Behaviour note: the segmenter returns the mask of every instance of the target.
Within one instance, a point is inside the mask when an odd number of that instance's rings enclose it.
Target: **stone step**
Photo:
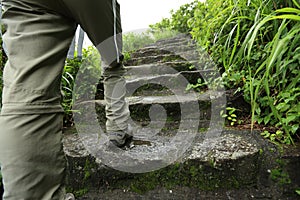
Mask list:
[[[207,74],[212,72],[209,70],[205,71],[203,70],[201,71],[183,71],[172,74],[165,74],[161,75],[161,74],[157,75],[153,74],[136,74],[131,76],[127,76],[126,79],[126,87],[131,91],[133,90],[130,88],[134,88],[149,84],[149,83],[153,83],[165,86],[174,87],[176,87],[176,85],[180,85],[182,87],[186,87],[189,83],[194,84],[196,84],[199,78],[201,78]]]
[[[157,52],[143,52],[143,54],[139,54],[139,57],[133,56],[131,59],[138,60],[146,59],[150,56],[156,57],[158,55],[162,55],[169,58],[164,58],[164,59],[160,61],[166,62],[164,61],[169,59],[172,60],[177,59],[181,60],[182,59],[188,62],[194,61],[198,61],[199,63],[203,63],[209,60],[205,59],[204,61],[203,58],[205,55],[207,58],[207,53],[205,52],[200,51],[196,49],[188,50],[185,49],[181,51],[176,51],[176,49],[178,47],[168,50],[158,50],[164,53],[158,54],[155,53]],[[130,60],[129,61],[128,63],[130,63]],[[200,59],[201,56],[201,61]]]
[[[165,39],[159,40],[154,43],[147,45],[150,46],[159,46],[161,47],[171,45],[176,45],[178,44],[186,46],[187,45],[196,45],[194,44],[198,43],[189,36],[183,36],[185,37],[180,37],[176,38],[176,37]]]
[[[160,49],[162,51],[169,52],[173,54],[177,54],[178,56],[178,54],[190,51],[194,51],[198,49],[198,47],[194,45],[190,45],[174,44],[169,44],[171,45],[160,46],[152,45],[154,46],[150,46],[147,48],[156,49]]]
[[[278,199],[295,200],[300,198],[295,192],[295,188],[299,188],[300,184],[300,171],[298,170],[300,165],[300,144],[281,149],[277,146],[273,145],[260,137],[258,131],[252,132],[245,130],[223,130],[221,136],[215,137],[215,142],[209,139],[203,140],[195,140],[194,144],[186,154],[184,158],[189,159],[180,159],[167,167],[157,170],[149,172],[136,174],[116,170],[106,166],[97,159],[89,154],[77,134],[69,133],[74,131],[67,128],[64,132],[64,149],[67,155],[67,159],[69,163],[68,172],[68,190],[78,195],[77,200],[101,200],[105,199],[118,200],[121,198],[126,200],[137,199],[216,199],[224,200],[231,199]],[[276,172],[280,172],[281,175],[276,176]],[[289,181],[285,183],[282,181]]]
[[[158,95],[164,95],[171,94],[165,90],[167,89],[174,90],[177,92],[181,91],[180,94],[186,94],[186,89],[188,84],[195,84],[199,83],[199,79],[203,80],[209,78],[215,73],[214,70],[201,70],[189,69],[189,63],[184,66],[180,65],[176,65],[173,63],[162,63],[161,66],[157,64],[153,65],[149,64],[147,65],[126,67],[128,72],[125,75],[126,82],[126,86],[127,90],[130,95],[136,90],[150,91],[154,92],[158,92]],[[98,99],[103,99],[103,83],[104,82],[100,81],[97,87],[98,88],[97,93]],[[191,71],[182,71],[186,69]],[[179,71],[175,70],[178,69]]]
[[[179,94],[174,95],[160,96],[132,96],[126,97],[126,101],[128,102],[130,106],[133,105],[137,105],[142,104],[146,105],[159,104],[166,104],[170,103],[170,104],[174,103],[189,104],[192,102],[196,102],[200,101],[203,103],[207,101],[215,100],[225,95],[224,92],[211,91],[207,91],[207,92],[199,94],[195,93],[185,93],[183,92]],[[104,106],[106,101],[102,100],[93,100],[91,101],[85,101],[80,102],[80,104],[91,103],[95,103],[95,104]],[[179,90],[177,91],[176,90],[173,92],[180,92]]]
[[[178,46],[173,47],[173,46],[165,49],[163,48],[153,48],[151,47],[143,48],[131,53],[131,59],[145,58],[145,57],[162,55],[167,56],[180,56],[183,58],[192,58],[196,60],[201,52],[195,48],[186,48],[188,49],[181,48],[181,51],[175,50],[178,49]]]
[[[195,124],[200,126],[196,128],[204,128],[209,126],[208,120],[224,121],[219,114],[221,110],[225,105],[226,98],[224,92],[208,91],[202,94],[192,93],[184,93],[178,89],[169,91],[171,94],[163,95],[165,94],[159,94],[155,91],[151,91],[154,93],[147,93],[139,92],[140,95],[153,95],[151,96],[130,96],[125,99],[129,103],[129,107],[132,120],[139,122],[155,120],[159,119],[164,121],[169,120],[175,121],[186,120],[193,120]],[[105,106],[106,104],[104,100],[90,100],[88,101],[75,102],[73,109],[80,113],[81,113],[80,118],[86,121],[90,120],[90,118],[97,119],[104,131],[106,128]],[[160,96],[153,96],[155,95],[162,95]]]
[[[147,47],[143,48],[142,48],[135,51],[130,54],[131,56],[131,58],[135,58],[151,56],[164,55],[170,54],[170,51],[165,50],[157,48]]]
[[[174,37],[161,39],[155,42],[155,44],[158,44],[162,45],[167,44],[180,42],[184,41],[191,40],[191,36],[187,35],[179,35]]]
[[[181,38],[180,40],[172,39],[164,40],[148,45],[145,47],[141,49],[141,51],[145,51],[147,52],[149,50],[159,49],[162,53],[170,52],[174,54],[178,54],[183,53],[189,51],[194,51],[200,48],[197,47],[197,43],[189,38]]]
[[[68,185],[74,191],[94,191],[100,197],[94,199],[114,199],[110,196],[103,196],[103,193],[116,190],[129,191],[136,195],[140,193],[139,200],[144,197],[141,193],[153,191],[157,188],[163,188],[173,191],[179,187],[193,188],[199,190],[219,190],[226,191],[233,188],[259,187],[263,183],[272,184],[269,171],[278,169],[275,160],[276,147],[250,131],[222,130],[222,119],[219,112],[225,104],[225,98],[230,96],[224,92],[210,91],[205,91],[201,94],[187,91],[185,89],[188,83],[195,83],[200,76],[212,77],[214,72],[206,63],[209,57],[203,53],[201,59],[204,67],[198,67],[197,54],[201,54],[201,50],[196,50],[196,44],[184,35],[179,37],[163,40],[132,53],[132,58],[127,64],[127,82],[128,96],[125,100],[129,102],[131,116],[129,124],[134,128],[134,146],[126,151],[112,148],[107,145],[108,138],[105,133],[100,133],[100,129],[105,132],[105,102],[101,100],[89,100],[75,103],[74,110],[78,110],[74,114],[77,130],[71,130],[72,134],[68,134],[65,129],[63,143],[69,164]],[[299,181],[299,167],[291,171]],[[293,160],[293,166],[300,166],[299,155],[295,165]],[[224,199],[229,199],[227,191]],[[123,198],[121,193],[116,199]],[[183,199],[177,196],[172,199]],[[190,68],[194,64],[196,68]],[[272,164],[268,163],[272,159]],[[199,199],[197,195],[194,199]]]
[[[159,40],[153,43],[149,44],[148,44],[144,47],[147,47],[160,46],[160,47],[165,45],[178,43],[182,43],[187,41],[188,40],[190,39],[188,38],[183,37],[181,38],[171,38]]]
[[[183,35],[185,36],[174,37],[166,39],[159,40],[154,43],[155,44],[149,44],[152,45],[163,46],[173,44],[181,44],[185,45],[186,44],[194,43],[196,42],[192,40],[190,36],[189,36]]]
[[[138,144],[133,148],[126,151],[121,150],[115,151],[108,149],[104,145],[99,143],[91,136],[90,141],[87,135],[81,136],[77,134],[64,134],[64,149],[66,153],[69,164],[69,171],[68,182],[74,191],[85,189],[90,190],[105,191],[118,189],[138,193],[148,192],[158,187],[168,188],[171,190],[177,187],[188,187],[207,191],[208,190],[241,188],[245,188],[257,185],[260,174],[261,164],[260,149],[262,148],[256,137],[252,134],[248,132],[223,131],[211,138],[199,133],[197,135],[191,143],[188,149],[177,159],[173,161],[173,156],[177,153],[171,151],[172,147],[181,147],[186,144],[181,141],[175,141],[179,144],[168,143],[163,136],[158,135],[154,136],[149,139],[150,143]],[[100,152],[96,158],[89,153],[83,143],[88,146],[89,150],[93,145],[97,150],[94,154],[98,151]],[[160,157],[152,156],[151,152],[155,153],[159,149],[166,152],[166,157]],[[128,157],[128,163],[123,159]]]
[[[211,69],[205,70],[196,70],[196,68],[191,68],[190,64],[182,65],[173,65],[173,62],[171,65],[163,63],[161,64],[156,64],[154,65],[150,64],[139,66],[135,66],[127,67],[127,72],[125,75],[126,82],[128,87],[135,83],[139,85],[153,82],[160,83],[158,82],[165,83],[172,82],[177,83],[176,78],[180,81],[185,81],[181,84],[186,83],[185,88],[188,83],[196,84],[199,78],[203,79],[211,76],[215,71]]]
[[[166,54],[168,55],[161,55],[149,56],[143,57],[133,58],[129,60],[124,62],[124,65],[130,66],[134,66],[146,64],[156,63],[160,62],[160,63],[164,62],[177,61],[186,61],[186,60],[178,55]]]
[[[155,75],[162,74],[172,74],[177,73],[183,71],[195,71],[196,69],[192,64],[192,63],[177,61],[179,62],[171,62],[157,63],[153,63],[135,66],[125,66],[125,68],[127,71],[126,75],[131,75],[129,76],[136,75],[144,75],[144,76],[149,74],[151,76],[155,74]],[[196,62],[195,60],[194,63]]]
[[[178,42],[171,43],[167,43],[163,45],[157,45],[160,46],[163,48],[169,47],[172,46],[182,46],[191,47],[195,47],[197,44],[195,41],[188,39],[186,40],[185,40]]]

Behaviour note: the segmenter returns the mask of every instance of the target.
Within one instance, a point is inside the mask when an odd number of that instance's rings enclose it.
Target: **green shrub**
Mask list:
[[[146,32],[138,33],[130,32],[123,35],[123,47],[124,59],[125,61],[130,59],[131,57],[131,53],[137,50],[146,46],[154,43],[159,40],[173,37],[177,35],[178,35],[178,31],[176,31],[169,29],[159,29],[153,28],[155,29],[149,28],[151,29],[144,31]]]
[[[83,50],[83,54],[81,60],[77,58],[71,59],[67,59],[64,68],[62,79],[62,105],[64,109],[65,114],[64,118],[64,122],[65,126],[71,126],[73,123],[73,114],[74,110],[72,109],[74,104],[74,100],[85,99],[91,99],[95,98],[97,87],[97,83],[91,86],[90,84],[90,80],[97,79],[97,82],[101,74],[101,59],[97,49],[91,46]],[[74,91],[75,84],[77,75],[80,70],[80,84],[77,85],[76,91]],[[90,89],[91,87],[93,88],[92,92]]]
[[[300,33],[300,8],[299,3],[295,0],[242,0],[238,1],[232,0],[208,0],[202,2],[196,1],[182,8],[168,20],[166,19],[160,23],[154,24],[154,28],[160,28],[190,31],[194,39],[208,52],[219,68],[225,86],[230,89],[235,89],[244,93],[244,99],[251,104],[252,128],[254,123],[260,123],[269,126],[274,126],[279,130],[283,131],[282,143],[293,143],[293,138],[297,138],[299,134],[300,114],[300,107],[299,103],[300,96],[299,87],[300,77],[299,73],[300,67],[299,53]],[[173,24],[180,24],[183,26],[177,27]],[[187,16],[194,16],[187,20]],[[188,27],[182,29],[187,23]]]
[[[123,35],[123,51],[126,52],[130,52],[136,50],[154,42],[154,38],[152,37],[151,36],[148,32],[138,33],[137,33],[130,32]]]
[[[182,33],[186,33],[190,31],[191,27],[188,25],[189,21],[193,19],[195,12],[196,6],[198,5],[198,1],[194,1],[193,3],[181,5],[179,9],[175,11],[171,10],[171,19],[165,18],[162,21],[152,25],[149,25],[153,32],[157,31],[160,32],[166,30],[170,30],[177,31]]]
[[[62,103],[61,104],[64,110],[64,125],[67,126],[71,126],[73,123],[73,118],[72,107],[74,102],[73,101],[73,89],[76,75],[82,62],[80,59],[76,58],[73,59],[67,59],[65,63],[63,74],[61,82],[61,83]]]
[[[253,25],[244,42],[242,50],[247,52],[247,60],[250,60],[253,54],[253,51],[258,44],[258,39],[260,35],[259,31],[266,26],[278,27],[265,47],[265,58],[249,76],[248,80],[249,84],[249,90],[252,108],[252,121],[257,121],[261,123],[274,125],[278,128],[283,130],[289,140],[281,141],[288,144],[293,143],[292,137],[299,133],[300,113],[300,105],[299,101],[300,97],[300,79],[299,70],[300,56],[299,58],[300,49],[299,45],[300,41],[300,15],[300,6],[294,1],[298,8],[285,8],[279,9],[264,17],[259,21]],[[249,71],[253,69],[249,66]]]

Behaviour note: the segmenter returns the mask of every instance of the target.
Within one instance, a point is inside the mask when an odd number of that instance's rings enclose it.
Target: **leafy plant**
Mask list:
[[[237,109],[232,107],[226,107],[226,112],[225,114],[224,110],[221,110],[220,114],[221,116],[229,121],[231,126],[232,126],[236,125],[234,124],[237,123],[238,119],[237,121],[237,115],[235,113]]]
[[[299,45],[300,41],[300,8],[299,3],[295,0],[243,0],[239,1],[231,0],[207,0],[204,2],[197,1],[189,5],[194,8],[185,12],[177,12],[178,16],[184,17],[189,16],[188,12],[194,12],[191,19],[185,20],[194,39],[207,51],[222,73],[222,78],[226,87],[232,89],[243,92],[245,100],[251,104],[251,114],[252,124],[251,128],[253,129],[254,123],[258,123],[277,128],[278,132],[282,132],[282,137],[275,137],[282,143],[293,144],[294,139],[299,135],[300,114],[299,109],[300,60],[300,49]],[[163,26],[170,29],[175,28],[172,25],[173,21],[180,22],[179,17],[168,20],[164,20]],[[197,84],[188,86],[188,88],[202,87],[203,82],[198,82]]]
[[[194,2],[187,4],[182,5],[177,11],[171,10],[171,17],[170,19],[166,18],[162,19],[162,21],[155,24],[151,25],[150,26],[152,33],[158,32],[159,34],[160,32],[177,31],[182,33],[186,33],[190,31],[192,29],[189,25],[189,21],[193,19],[195,12],[196,7],[198,3],[198,1],[194,1]]]
[[[73,124],[73,118],[72,107],[74,102],[73,101],[73,90],[75,79],[76,74],[79,68],[81,61],[76,58],[74,59],[68,59],[64,68],[64,71],[62,77],[61,83],[62,103],[61,103],[64,110],[64,125],[65,125],[69,126]]]
[[[64,109],[65,114],[64,119],[64,123],[67,127],[73,124],[73,114],[74,110],[73,109],[74,99],[86,98],[87,95],[91,98],[95,97],[96,93],[96,88],[97,84],[93,85],[94,89],[93,91],[88,90],[91,86],[86,84],[90,83],[90,81],[87,81],[96,77],[98,82],[98,78],[101,74],[100,56],[97,50],[93,47],[89,47],[83,50],[83,56],[81,60],[77,58],[71,59],[66,60],[66,64],[65,65],[61,83],[62,87],[62,105]],[[76,77],[79,70],[81,75],[80,80],[82,83],[76,90],[76,95],[74,92],[74,86]]]
[[[281,143],[290,144],[290,139],[285,135],[283,131],[279,130],[278,130],[274,133],[270,133],[269,131],[265,131],[260,134],[265,138],[269,139],[272,142],[278,145]]]
[[[130,52],[136,50],[154,42],[154,38],[150,37],[152,36],[146,32],[140,33],[134,33],[130,32],[123,35],[123,51],[126,52]]]
[[[266,123],[274,124],[279,128],[283,129],[288,138],[289,142],[285,139],[283,143],[293,143],[292,135],[296,134],[299,128],[299,87],[299,58],[298,53],[300,49],[298,45],[300,41],[299,33],[300,31],[300,16],[298,16],[300,10],[295,8],[283,8],[267,16],[254,24],[245,39],[242,50],[247,50],[247,60],[251,59],[253,49],[259,30],[269,22],[277,23],[279,19],[283,19],[277,31],[267,46],[266,44],[266,58],[252,74],[251,72],[248,79],[252,110],[252,127],[255,120],[255,114],[258,114],[257,118]],[[260,112],[262,108],[266,108],[264,113]],[[280,14],[286,12],[291,13],[295,14]],[[281,13],[278,15],[274,15],[277,13]],[[295,56],[294,52],[298,52]],[[249,67],[249,71],[253,70]]]
[[[130,32],[123,35],[123,52],[126,56],[125,59],[128,59],[130,56],[130,52],[132,52],[140,48],[142,48],[159,40],[169,38],[178,35],[178,31],[175,31],[170,29],[158,28],[154,25],[152,26],[150,25],[151,28],[145,32],[139,33]]]
[[[178,35],[179,33],[178,31],[165,29],[161,31],[155,31],[151,30],[150,29],[149,34],[151,34],[154,39],[154,42],[156,42],[156,41],[168,38],[174,37]]]
[[[207,88],[207,84],[208,84],[207,82],[200,78],[199,77],[196,84],[191,84],[190,82],[187,86],[186,90],[188,91],[192,89],[193,89],[200,92],[202,90],[206,88]]]

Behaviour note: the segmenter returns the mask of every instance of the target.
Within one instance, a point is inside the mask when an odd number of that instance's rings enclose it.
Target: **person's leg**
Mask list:
[[[62,109],[60,105],[60,80],[67,52],[75,31],[76,25],[73,21],[47,9],[20,1],[2,0],[5,9],[2,22],[7,26],[7,30],[3,37],[8,51],[8,61],[4,69],[3,104],[0,119],[0,162],[4,186],[4,200],[64,200],[64,182],[66,161],[62,147]]]
[[[125,72],[122,63],[122,43],[120,11],[120,7],[116,0],[93,0],[89,1],[75,0],[63,0],[63,1],[77,21],[86,32],[93,43],[99,51],[104,64],[103,68],[104,70],[103,77],[104,75],[104,96],[107,104],[106,107],[106,118],[107,116],[106,128],[108,133],[120,132],[126,132],[128,127],[129,111],[128,105],[125,100],[126,90],[125,86],[126,82],[123,76]]]
[[[1,116],[0,123],[1,131],[0,135],[1,141],[1,150],[0,154],[2,177],[3,175],[4,191],[3,200],[48,200],[53,199],[60,200],[64,199],[64,184],[63,186],[65,175],[65,158],[62,148],[61,139],[62,135],[61,130],[62,114],[43,114],[11,115]]]

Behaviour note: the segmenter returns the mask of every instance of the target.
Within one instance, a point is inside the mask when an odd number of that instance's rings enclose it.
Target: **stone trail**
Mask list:
[[[105,144],[107,137],[94,131],[99,127],[105,131],[104,101],[99,99],[81,102],[86,114],[82,114],[82,118],[91,120],[76,126],[77,130],[73,129],[66,130],[64,136],[64,148],[69,164],[68,188],[77,194],[85,193],[80,199],[186,199],[181,195],[186,193],[187,199],[233,199],[237,198],[250,199],[274,199],[277,194],[263,193],[259,192],[261,187],[266,191],[273,191],[275,186],[263,187],[263,183],[270,184],[268,169],[276,165],[267,152],[274,151],[274,155],[279,156],[277,148],[260,138],[259,134],[248,131],[227,130],[222,128],[222,119],[219,113],[231,94],[217,87],[204,87],[202,93],[194,90],[185,91],[188,83],[198,84],[198,79],[205,80],[210,83],[219,76],[208,56],[198,48],[188,35],[181,35],[177,37],[162,40],[133,52],[130,60],[126,61],[127,100],[130,106],[132,122],[131,123],[135,130],[135,147],[126,151],[108,148]],[[233,191],[242,191],[244,196],[235,196]],[[68,133],[70,130],[79,134]]]

